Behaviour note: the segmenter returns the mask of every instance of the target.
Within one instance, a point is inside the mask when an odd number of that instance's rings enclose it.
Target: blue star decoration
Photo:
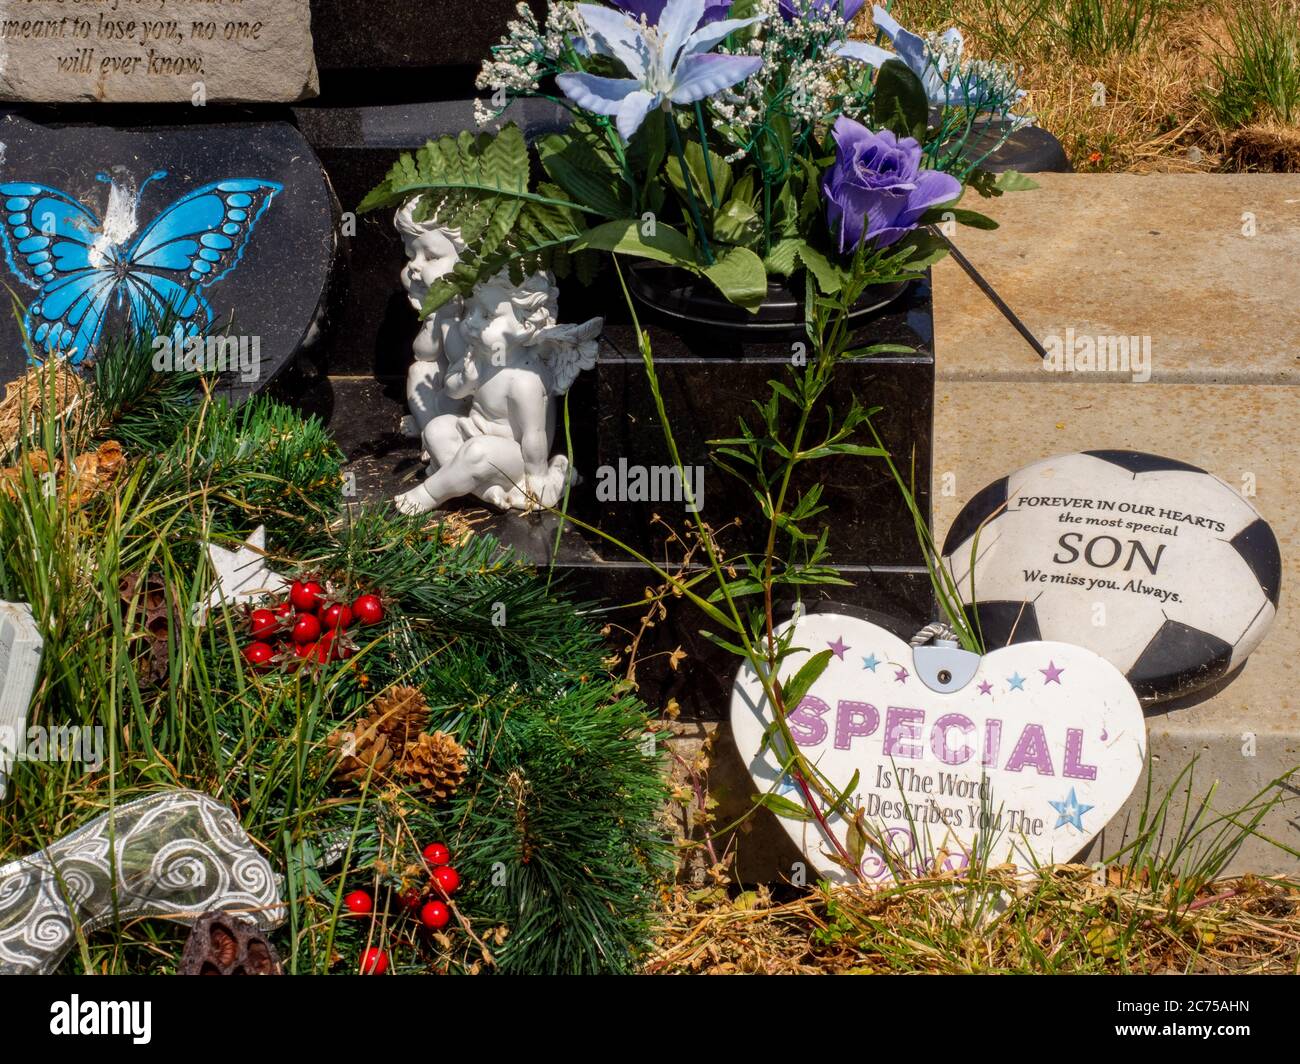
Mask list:
[[[1024,691],[1025,678],[1021,677],[1017,671],[1012,676],[1007,679],[1009,686],[1009,690],[1017,690]]]
[[[791,776],[787,773],[782,778],[778,791],[778,793],[784,793],[797,790],[796,784]]]
[[[863,658],[863,668],[874,672],[876,668],[881,662],[876,658],[874,654],[872,654]]]
[[[1095,806],[1082,804],[1078,800],[1073,786],[1067,798],[1059,802],[1049,800],[1049,804],[1055,809],[1058,814],[1055,829],[1069,824],[1082,832],[1083,828],[1081,820],[1083,815]]]

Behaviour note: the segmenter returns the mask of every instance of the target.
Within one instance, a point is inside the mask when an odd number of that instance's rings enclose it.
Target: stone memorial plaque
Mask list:
[[[291,102],[318,94],[318,77],[312,42],[310,0],[0,0],[0,100],[36,102],[146,102],[150,103]]]
[[[61,352],[78,366],[94,356],[101,338],[134,328],[155,343],[155,367],[217,371],[234,399],[263,389],[287,365],[308,334],[325,292],[335,248],[334,205],[321,164],[299,132],[286,123],[209,124],[179,128],[49,127],[10,115],[0,121],[0,235],[3,281],[27,304],[25,321],[0,314],[0,374],[6,382],[22,374],[26,364],[20,326],[24,326],[38,357]],[[159,338],[159,321],[168,313],[175,317],[176,334]]]
[[[991,867],[1010,862],[1024,869],[1072,860],[1122,807],[1143,771],[1146,746],[1145,723],[1138,700],[1120,672],[1092,651],[1059,642],[1024,643],[980,656],[946,646],[912,647],[884,628],[864,620],[827,613],[807,615],[794,622],[793,651],[781,670],[789,678],[815,654],[828,652],[829,664],[786,719],[796,748],[851,804],[838,812],[814,797],[825,825],[809,814],[808,796],[787,766],[790,758],[780,733],[763,742],[774,719],[755,674],[746,665],[737,676],[730,717],[736,743],[760,793],[774,795],[780,822],[820,874],[837,883],[857,880],[843,861],[846,854],[868,882],[889,882],[903,872],[920,875],[961,871],[977,860]]]
[[[974,602],[987,648],[1025,640],[1058,639],[1089,647],[1123,671],[1143,700],[1158,701],[1193,692],[1234,671],[1262,640],[1277,611],[1281,576],[1280,549],[1271,527],[1238,491],[1201,469],[1178,461],[1130,451],[1093,451],[1057,457],[1028,466],[985,488],[967,503],[951,527],[944,548],[945,560],[966,602]]]

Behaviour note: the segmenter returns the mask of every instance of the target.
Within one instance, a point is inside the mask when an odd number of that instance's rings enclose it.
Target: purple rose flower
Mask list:
[[[920,218],[928,209],[956,198],[962,189],[959,181],[946,173],[921,168],[922,148],[914,138],[899,139],[890,131],[873,132],[854,120],[841,116],[833,127],[837,158],[822,177],[822,190],[827,206],[827,220],[841,252],[853,251],[863,240],[871,240],[877,249],[891,245],[916,228]]]
[[[811,10],[823,15],[834,9],[840,13],[846,22],[851,22],[864,5],[865,0],[778,0],[779,11],[784,21],[791,22],[802,17]]]
[[[667,0],[611,0],[614,7],[638,19],[645,15],[647,25],[656,26],[661,18]],[[720,20],[726,16],[731,6],[732,0],[706,0],[704,14],[700,21],[701,26]],[[857,0],[859,6],[866,0]]]

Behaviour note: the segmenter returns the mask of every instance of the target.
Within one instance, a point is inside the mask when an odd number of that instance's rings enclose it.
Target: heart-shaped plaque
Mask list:
[[[786,719],[797,749],[846,798],[845,817],[817,798],[820,820],[809,813],[808,797],[798,778],[781,768],[790,760],[757,677],[747,665],[737,677],[730,712],[735,741],[761,793],[776,796],[766,801],[821,875],[834,882],[856,882],[847,865],[856,860],[867,881],[888,882],[901,869],[920,874],[964,869],[974,858],[993,866],[1008,862],[1024,867],[1070,860],[1091,841],[1122,806],[1140,777],[1146,757],[1146,724],[1132,687],[1114,666],[1090,650],[1059,642],[1031,642],[1000,648],[980,658],[949,645],[914,649],[885,629],[863,620],[834,614],[812,614],[795,620],[794,648],[780,671],[788,679],[814,654],[830,650],[829,664]]]

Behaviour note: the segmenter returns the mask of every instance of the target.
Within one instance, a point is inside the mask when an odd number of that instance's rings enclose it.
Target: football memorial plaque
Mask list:
[[[1197,467],[1171,459],[1131,451],[1099,450],[1056,457],[1026,467],[986,487],[967,503],[954,522],[944,546],[945,561],[965,601],[974,604],[987,648],[1037,639],[1069,641],[1093,649],[1123,671],[1141,698],[1154,702],[1193,692],[1233,672],[1261,641],[1277,611],[1281,577],[1281,554],[1272,529],[1250,502],[1224,482]]]

